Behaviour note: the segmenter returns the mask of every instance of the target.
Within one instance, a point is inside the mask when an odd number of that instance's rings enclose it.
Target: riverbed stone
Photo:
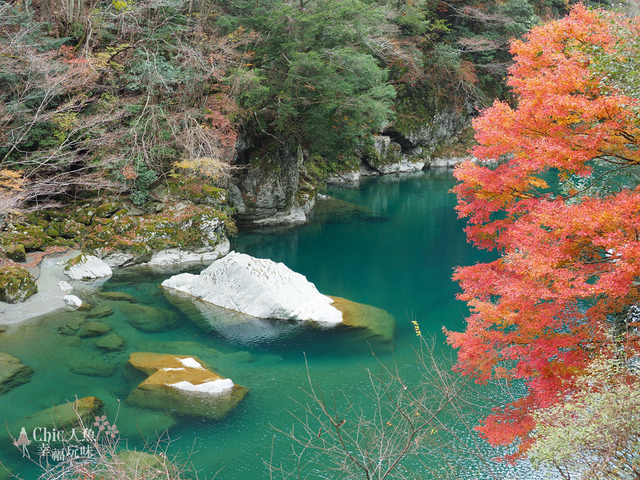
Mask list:
[[[182,415],[218,419],[223,417],[236,407],[249,390],[247,388],[234,384],[232,380],[221,376],[213,371],[197,357],[184,355],[162,354],[147,352],[135,352],[130,355],[129,364],[135,368],[149,375],[126,399],[131,405],[147,408],[164,410]]]
[[[103,337],[96,341],[95,345],[100,349],[108,351],[118,351],[123,350],[126,344],[122,338],[116,334],[111,334]]]
[[[89,337],[94,337],[101,336],[105,334],[111,330],[110,326],[102,322],[94,321],[87,321],[82,324],[78,330],[77,335],[82,338]]]
[[[151,333],[166,331],[178,327],[178,317],[176,313],[166,309],[153,307],[148,305],[132,304],[125,304],[121,306],[121,311],[125,316],[128,323],[140,330]]]
[[[33,372],[33,368],[22,364],[19,359],[7,353],[0,352],[0,394],[3,394],[22,384],[27,383],[30,379]]]

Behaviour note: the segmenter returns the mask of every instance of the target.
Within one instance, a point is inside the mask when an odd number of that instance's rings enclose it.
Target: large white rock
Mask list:
[[[63,272],[73,280],[92,280],[92,279],[108,277],[112,275],[112,270],[108,265],[97,257],[90,255],[83,255],[80,261],[68,267]]]
[[[291,270],[283,264],[266,259],[255,258],[245,254],[231,252],[225,257],[214,262],[199,275],[187,274],[176,275],[164,281],[161,286],[192,295],[206,302],[258,318],[307,321],[313,321],[324,324],[337,324],[342,322],[342,313],[331,305],[334,300],[319,293],[315,286],[302,275]]]

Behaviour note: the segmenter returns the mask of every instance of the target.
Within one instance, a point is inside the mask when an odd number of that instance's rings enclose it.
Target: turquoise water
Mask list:
[[[437,351],[448,355],[441,329],[462,330],[467,307],[454,298],[459,289],[451,280],[454,267],[491,258],[467,245],[463,231],[464,223],[456,218],[454,196],[448,192],[455,182],[449,170],[433,170],[406,177],[392,176],[366,181],[358,189],[334,188],[326,193],[366,209],[324,214],[307,226],[279,231],[244,233],[231,242],[235,250],[285,263],[290,268],[305,275],[323,293],[378,307],[391,313],[396,319],[395,335],[391,343],[367,336],[367,331],[341,328],[333,330],[297,328],[279,338],[227,337],[206,328],[169,302],[158,286],[169,275],[137,270],[125,271],[112,277],[101,289],[128,293],[138,297],[140,304],[162,309],[170,320],[167,331],[146,332],[130,324],[132,312],[129,302],[105,300],[98,296],[99,288],[87,296],[87,302],[112,307],[113,315],[100,319],[127,342],[123,350],[104,354],[94,343],[101,337],[80,339],[64,328],[82,315],[74,312],[55,315],[0,335],[0,351],[8,352],[36,370],[31,381],[0,397],[0,411],[10,427],[34,412],[79,397],[96,396],[105,401],[107,417],[118,426],[122,439],[139,448],[142,444],[141,435],[147,437],[168,427],[169,453],[188,457],[197,469],[199,478],[215,478],[220,480],[270,478],[263,461],[287,459],[291,444],[269,426],[288,431],[294,421],[291,413],[301,413],[297,401],[306,401],[301,388],[307,387],[306,357],[310,375],[326,395],[343,394],[366,407],[368,386],[365,368],[376,368],[379,362],[415,365],[415,348],[420,347],[411,320],[418,320],[423,334],[435,334]],[[215,368],[220,374],[251,390],[235,410],[220,421],[181,417],[130,407],[124,399],[146,376],[126,366],[129,353],[147,350],[197,356]],[[0,459],[25,479],[37,478],[38,469],[22,457],[5,439],[0,445]],[[113,374],[102,377],[76,374],[69,368],[92,361],[113,366]],[[468,461],[477,474],[464,478],[490,478],[481,465]]]

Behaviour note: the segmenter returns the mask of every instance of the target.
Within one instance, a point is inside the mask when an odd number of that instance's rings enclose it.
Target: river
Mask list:
[[[116,312],[102,320],[127,342],[123,350],[104,354],[95,345],[96,337],[79,339],[64,327],[74,320],[76,313],[56,314],[0,334],[0,351],[10,353],[36,370],[30,382],[0,396],[0,410],[8,425],[16,425],[22,418],[46,407],[87,396],[97,396],[106,403],[106,417],[119,428],[121,440],[131,447],[142,447],[139,430],[148,437],[156,429],[172,426],[164,437],[172,439],[167,453],[189,459],[197,469],[199,478],[224,480],[269,478],[264,461],[285,462],[291,450],[290,442],[280,434],[274,439],[274,429],[288,430],[296,422],[291,414],[301,414],[299,402],[306,402],[307,373],[329,399],[332,393],[366,405],[370,391],[366,368],[379,369],[379,363],[415,366],[415,349],[421,345],[412,320],[417,321],[423,336],[435,335],[437,355],[450,353],[441,330],[463,330],[466,306],[454,298],[459,289],[451,280],[454,267],[489,259],[491,254],[477,251],[466,242],[463,223],[454,213],[455,196],[449,192],[455,183],[450,170],[432,170],[406,176],[390,176],[366,180],[359,188],[330,188],[326,194],[361,207],[320,213],[312,223],[301,227],[265,232],[244,232],[232,241],[232,249],[283,263],[306,276],[323,293],[378,307],[394,315],[396,323],[393,341],[381,341],[360,330],[299,328],[276,338],[211,331],[198,326],[167,300],[158,286],[168,275],[133,269],[116,274],[107,283],[91,292],[90,300],[100,303],[99,291],[120,291],[136,296],[141,304],[169,310],[179,320],[172,330],[148,333],[131,325],[130,313],[118,306],[124,302],[106,302]],[[126,366],[129,353],[149,349],[198,356],[214,366],[219,373],[250,389],[249,393],[231,414],[219,421],[171,416],[130,407],[125,400],[144,376]],[[39,469],[3,440],[0,459],[24,479],[38,478]],[[98,376],[80,374],[80,364],[111,365]],[[490,478],[478,462],[466,460],[475,474],[466,478]],[[516,478],[511,467],[501,466],[501,478]],[[407,383],[418,381],[416,369],[407,368]],[[534,478],[526,466],[519,465],[519,478]],[[342,478],[313,476],[313,466],[309,467],[310,478]],[[37,459],[37,452],[31,451],[32,459]]]

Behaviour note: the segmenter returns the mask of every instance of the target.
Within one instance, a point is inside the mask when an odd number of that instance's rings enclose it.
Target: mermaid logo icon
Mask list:
[[[25,427],[21,427],[21,431],[18,439],[13,442],[14,445],[22,449],[23,453],[23,456],[28,455],[27,448],[25,448],[31,444],[31,442],[27,435]]]

